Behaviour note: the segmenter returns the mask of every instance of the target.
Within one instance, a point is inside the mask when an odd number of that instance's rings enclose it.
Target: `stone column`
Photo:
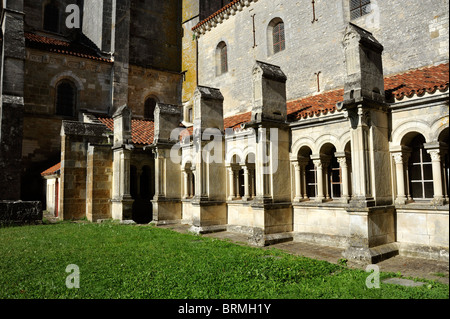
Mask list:
[[[442,178],[441,171],[442,173],[441,167],[440,150],[438,149],[430,149],[426,151],[430,154],[432,161],[433,183],[434,191],[434,195],[433,204],[438,205],[443,205],[444,201],[443,191]]]
[[[303,199],[307,200],[308,199],[307,188],[306,173],[306,168],[307,164],[306,163],[303,167],[302,165],[302,173],[303,187],[304,185],[303,192]]]
[[[249,170],[247,166],[243,166],[244,174],[244,196],[242,199],[246,201],[250,198],[249,185]]]
[[[341,198],[343,202],[347,203],[349,199],[349,181],[348,176],[349,178],[348,169],[347,159],[344,155],[343,157],[336,158],[340,166],[342,179],[341,190]]]
[[[189,197],[189,186],[190,188],[189,181],[189,175],[187,171],[183,169],[182,171],[183,177],[183,182],[184,190],[183,199],[185,199]]]
[[[295,179],[295,196],[294,200],[295,202],[299,202],[303,199],[301,187],[301,168],[299,163],[297,162],[293,162]]]
[[[229,189],[229,193],[228,200],[232,201],[235,197],[235,189],[234,176],[234,172],[231,166],[228,166],[227,169],[228,173]]]
[[[409,177],[409,171],[408,166],[409,160],[411,153],[409,152],[403,152],[402,155],[403,155],[404,169],[405,175],[406,173],[405,180],[406,196],[406,200],[407,202],[411,202],[412,200],[410,192],[410,187],[409,182],[410,178]]]
[[[330,164],[330,161],[328,160],[322,160],[323,169],[325,178],[324,180],[325,192],[325,199],[328,200],[330,199],[330,192],[329,187],[330,189],[329,180],[330,178],[328,168]]]
[[[235,192],[234,194],[235,198],[239,198],[240,196],[240,192],[239,187],[240,189],[239,180],[239,169],[236,169],[232,172],[234,172],[234,178]]]
[[[189,190],[189,194],[188,196],[192,198],[194,195],[195,197],[195,187],[194,183],[195,179],[194,173],[192,170],[188,175]]]
[[[251,194],[252,198],[255,198],[256,194],[255,176],[255,169],[253,169],[249,172],[251,172],[251,183],[252,187]]]
[[[315,200],[319,202],[323,201],[325,197],[324,195],[323,174],[323,170],[322,161],[319,159],[313,159],[313,163],[314,163],[316,169],[317,187],[317,191]]]
[[[400,151],[399,153],[394,153],[393,155],[395,163],[396,169],[397,191],[397,196],[395,202],[397,204],[405,204],[406,202],[405,185],[404,170],[403,159],[403,155]]]

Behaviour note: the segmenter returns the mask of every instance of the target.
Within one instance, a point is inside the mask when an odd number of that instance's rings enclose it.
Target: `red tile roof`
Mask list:
[[[154,122],[152,121],[144,120],[132,119],[131,127],[132,141],[135,144],[148,145],[152,143],[154,138]],[[114,120],[111,118],[98,118],[102,123],[106,125],[109,130],[114,131]]]
[[[405,73],[390,76],[385,79],[385,87],[388,94],[398,99],[402,99],[404,96],[411,97],[415,94],[421,96],[426,92],[433,93],[438,89],[442,91],[447,90],[449,83],[449,63],[445,63],[436,66],[428,67],[410,71]]]
[[[387,76],[385,79],[385,89],[388,100],[393,96],[397,99],[401,99],[405,96],[411,97],[416,94],[420,96],[426,93],[434,93],[438,88],[441,92],[447,90],[449,86],[449,62],[435,66],[427,67],[409,71],[405,73]],[[293,121],[317,115],[335,111],[337,103],[343,100],[344,89],[339,89],[330,91],[292,101],[288,101],[287,106],[288,120]]]
[[[55,165],[41,173],[41,176],[48,176],[53,175],[58,173],[58,172],[61,168],[61,163],[59,163]]]
[[[250,122],[251,118],[251,112],[246,112],[248,113],[244,113],[225,118],[224,121],[224,128],[229,128],[236,129],[240,127],[240,125],[245,123]]]
[[[241,1],[239,0],[233,0],[228,4],[205,19],[201,21],[196,25],[192,28],[193,31],[202,25],[206,23],[211,20],[218,15],[234,5],[239,2]]]
[[[26,43],[27,47],[38,49],[51,52],[74,56],[105,62],[112,62],[112,60],[107,59],[100,56],[94,49],[82,44],[64,40],[57,39],[49,37],[28,32],[26,32],[25,35]]]

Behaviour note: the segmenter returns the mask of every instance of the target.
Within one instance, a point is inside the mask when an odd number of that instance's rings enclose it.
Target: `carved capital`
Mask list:
[[[441,157],[440,154],[440,150],[438,149],[434,149],[430,150],[427,150],[427,151],[430,155],[431,156],[431,160],[434,162],[440,162],[441,159],[439,158]]]
[[[401,153],[394,153],[393,156],[394,160],[396,164],[403,164],[403,154]]]

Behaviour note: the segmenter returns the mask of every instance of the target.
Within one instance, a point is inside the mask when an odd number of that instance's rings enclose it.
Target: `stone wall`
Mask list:
[[[44,193],[43,181],[40,176],[40,172],[60,161],[61,140],[60,136],[61,124],[64,119],[73,119],[65,116],[56,115],[56,86],[60,80],[65,79],[72,81],[77,89],[77,115],[74,119],[81,118],[83,109],[106,114],[111,107],[111,64],[67,55],[62,55],[28,48],[25,63],[25,73],[26,81],[24,89],[24,95],[25,113],[23,121],[23,139],[22,154],[23,166],[22,179],[26,182],[22,188],[22,200],[44,200]]]
[[[88,170],[88,143],[103,144],[108,144],[110,133],[104,124],[92,124],[64,121],[61,133],[62,142],[61,145],[61,175],[60,214],[60,218],[64,220],[79,219],[87,216],[87,209],[97,198],[103,205],[105,197],[109,194],[98,194],[90,193],[91,203],[87,202],[88,195],[88,173],[91,173],[93,178],[101,172],[106,173],[105,177],[109,182],[108,171],[108,161],[98,168],[100,172]],[[103,186],[98,190],[101,192],[108,188],[108,182],[102,185],[100,179],[98,186]],[[90,189],[93,191],[94,184],[90,184]],[[94,213],[90,210],[92,219]],[[96,160],[95,156],[89,160]]]
[[[180,56],[181,50],[181,1],[175,0],[167,0],[163,1],[157,0],[131,0],[130,39],[130,63],[142,66],[180,72],[181,60]]]
[[[33,202],[11,201],[0,201],[0,225],[12,225],[33,224],[42,222],[43,215],[41,202]]]
[[[133,117],[144,117],[144,109],[145,101],[149,96],[154,98],[161,103],[180,105],[181,84],[182,77],[179,73],[149,69],[134,65],[130,65],[129,78],[128,82],[129,86],[128,104],[133,113]]]
[[[89,221],[96,221],[99,219],[111,219],[111,201],[110,203],[112,186],[112,152],[109,145],[89,145],[87,155],[87,174],[86,197],[86,216]]]
[[[224,110],[225,116],[250,110],[252,98],[250,87],[252,73],[251,69],[256,59],[280,66],[287,74],[287,99],[292,100],[318,92],[316,72],[321,71],[319,83],[321,91],[343,87],[346,73],[343,48],[341,43],[349,20],[348,1],[344,0],[332,2],[321,0],[315,2],[317,22],[311,23],[313,13],[311,4],[296,1],[260,0],[250,4],[213,27],[199,38],[199,84],[219,88],[224,96]],[[384,74],[387,75],[448,60],[448,1],[438,2],[409,1],[407,6],[403,1],[398,1],[394,4],[373,0],[373,13],[352,21],[373,34],[385,48],[383,55]],[[268,26],[273,18],[280,18],[284,21],[285,29],[286,49],[276,54],[270,54]],[[220,41],[227,43],[228,55],[228,72],[216,77],[215,64],[215,50]],[[253,47],[253,24],[252,15],[255,15],[256,47]]]

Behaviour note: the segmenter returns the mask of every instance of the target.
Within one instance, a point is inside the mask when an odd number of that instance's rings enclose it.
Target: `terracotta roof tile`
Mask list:
[[[246,112],[248,113],[244,113],[225,118],[224,121],[224,127],[225,129],[228,128],[236,129],[240,127],[240,125],[245,123],[250,122],[251,118],[251,112]]]
[[[94,49],[82,44],[53,38],[28,32],[26,32],[25,35],[26,43],[27,47],[34,48],[51,52],[75,56],[104,62],[112,62],[112,60],[101,57]]]
[[[409,71],[401,74],[392,75],[385,77],[385,89],[387,98],[395,97],[396,99],[400,99],[406,96],[410,97],[417,93],[420,96],[426,92],[433,93],[438,89],[444,91],[448,89],[449,83],[449,62],[435,66],[427,67]],[[337,103],[343,100],[344,89],[338,89],[288,102],[287,106],[288,120],[293,121],[317,115],[335,111]]]
[[[397,99],[401,99],[405,96],[411,97],[415,94],[422,96],[425,92],[434,93],[437,89],[445,91],[449,84],[449,63],[445,63],[436,66],[428,67],[410,71],[405,73],[393,75],[385,78],[385,87],[388,98],[393,97]]]
[[[202,25],[206,23],[211,20],[218,15],[234,5],[239,2],[241,1],[239,0],[235,0],[233,1],[232,1],[228,4],[217,11],[208,17],[201,21],[196,25],[192,28],[193,31]]]
[[[144,120],[132,119],[131,127],[132,139],[133,144],[149,145],[153,142],[154,134],[154,122],[152,121]],[[111,118],[98,118],[102,123],[106,125],[109,130],[114,131],[114,120]]]
[[[47,176],[57,174],[58,172],[61,168],[61,163],[59,163],[55,165],[41,173],[41,176]]]

